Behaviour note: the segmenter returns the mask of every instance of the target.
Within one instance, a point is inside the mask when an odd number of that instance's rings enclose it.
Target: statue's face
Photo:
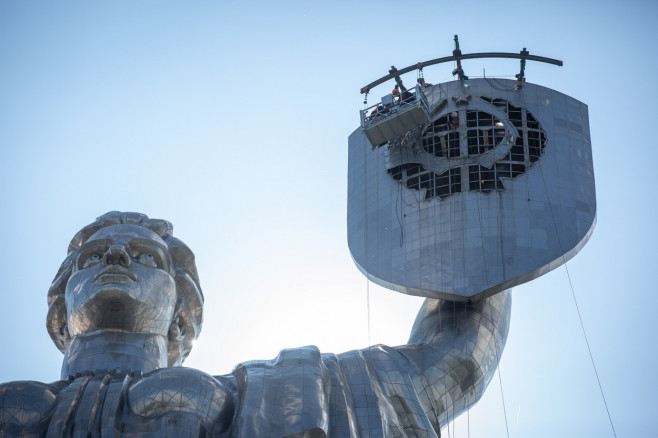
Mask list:
[[[68,329],[72,336],[102,330],[113,330],[137,333],[148,333],[166,335],[173,318],[176,300],[176,290],[175,281],[171,274],[171,260],[166,244],[155,232],[140,226],[128,224],[120,224],[106,227],[93,234],[79,250],[65,293]]]

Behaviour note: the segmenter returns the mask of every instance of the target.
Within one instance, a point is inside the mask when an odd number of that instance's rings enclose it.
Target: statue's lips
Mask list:
[[[110,283],[123,283],[132,281],[136,281],[136,276],[131,271],[121,267],[117,266],[110,266],[99,273],[94,277],[94,281],[101,284]]]

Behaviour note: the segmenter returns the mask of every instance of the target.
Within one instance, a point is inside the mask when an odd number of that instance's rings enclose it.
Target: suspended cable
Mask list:
[[[467,403],[467,434],[468,438],[470,438],[470,409],[471,405],[470,401],[468,402]]]
[[[479,193],[477,196],[477,201],[478,217],[480,232],[481,244],[480,246],[482,255],[482,259],[485,281],[488,286],[489,283],[488,276],[488,272],[485,253],[485,248],[483,232],[482,215],[480,203],[481,196],[482,190],[482,177],[480,173],[481,169],[478,168],[478,173]],[[470,174],[469,177],[470,180]]]
[[[586,345],[590,359],[595,375],[602,399],[613,434],[616,438],[617,436],[616,432],[605,396],[597,369],[584,324],[577,300],[572,282],[566,261],[563,256],[565,270],[570,286],[571,293],[575,306],[579,320],[580,325]],[[555,223],[555,218],[553,218],[553,219]]]
[[[452,433],[455,438],[457,438],[457,431],[456,433],[455,428],[457,425],[455,423],[455,405],[452,405]]]
[[[368,346],[371,346],[371,322],[370,303],[369,284],[369,280],[366,275],[367,289],[366,287],[367,309],[367,322]]]
[[[401,197],[403,197],[402,190],[403,176],[401,176],[397,186],[396,209],[395,207],[396,217],[397,221],[400,228],[400,237],[399,246],[402,247],[404,234],[402,222],[401,218],[403,210],[403,207],[400,201]],[[404,172],[401,168],[400,173]],[[404,202],[402,199],[402,203]]]
[[[563,262],[569,283],[572,297],[577,311],[578,318],[590,359],[595,375],[602,399],[613,434],[615,438],[617,437],[616,431],[614,426],[606,399],[604,393],[591,348],[582,317],[576,297],[575,292],[568,268],[565,254],[562,255]],[[559,246],[562,253],[564,252],[558,232],[557,225],[553,210],[551,209],[551,214],[555,229]],[[540,172],[546,195],[548,193],[541,165],[539,165]]]
[[[617,436],[607,403],[602,386],[596,366],[585,329],[583,321],[576,298],[574,290],[566,262],[564,263],[565,268],[570,285],[572,295],[579,319],[581,327],[588,351],[592,365],[597,381],[602,398],[606,411],[613,433],[616,438]]]
[[[617,437],[616,431],[613,423],[609,409],[604,393],[593,355],[583,321],[576,297],[575,292],[568,268],[567,261],[561,241],[554,212],[552,208],[552,205],[549,200],[551,216],[554,226],[559,247],[562,254],[562,258],[569,283],[572,297],[576,308],[581,328],[585,341],[590,359],[595,375],[602,399],[610,424],[614,437]],[[538,165],[547,201],[548,199],[548,191],[541,163],[541,161]],[[527,108],[525,100],[525,94],[521,90],[521,95],[525,106]]]
[[[369,285],[369,279],[366,273],[366,295],[367,317],[367,326],[368,342],[368,346],[371,346],[370,302]],[[364,210],[365,220],[365,237],[366,259],[366,265],[368,262],[368,258],[370,254],[368,246],[369,238],[368,239],[369,229],[368,212]],[[367,147],[363,147],[364,155],[364,163],[366,163],[364,166],[364,180],[368,182],[367,159]]]
[[[504,397],[503,387],[501,374],[500,369],[501,368],[500,363],[500,359],[498,353],[498,343],[496,340],[496,348],[495,348],[497,360],[498,364],[497,369],[501,394],[501,396],[503,407],[505,423],[506,428],[507,436],[509,438],[509,430],[507,417],[506,412],[506,407]]]
[[[451,409],[454,415],[454,403],[452,403],[449,410],[447,410],[448,414],[447,415],[448,425],[447,423],[448,438],[451,438],[450,429],[450,425],[452,422],[451,418],[453,417],[449,414],[449,413]]]

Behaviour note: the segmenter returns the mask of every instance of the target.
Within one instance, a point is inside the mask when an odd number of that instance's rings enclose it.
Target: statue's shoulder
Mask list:
[[[21,430],[35,428],[48,423],[55,407],[57,395],[61,389],[67,385],[69,381],[62,381],[50,384],[33,381],[17,381],[0,384],[0,432],[18,428]]]
[[[199,370],[181,367],[173,367],[152,371],[135,380],[131,385],[128,391],[128,401],[132,412],[143,417],[154,417],[171,412],[189,412],[200,416],[206,423],[215,423],[227,416],[232,417],[234,404],[232,391],[220,377],[216,378]]]

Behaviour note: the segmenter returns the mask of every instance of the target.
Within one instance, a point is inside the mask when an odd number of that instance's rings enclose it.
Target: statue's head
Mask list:
[[[128,332],[166,336],[168,340],[168,366],[180,365],[187,356],[201,329],[203,308],[203,295],[200,287],[193,254],[185,244],[172,236],[173,227],[167,220],[149,219],[146,215],[135,213],[109,212],[78,232],[70,243],[67,256],[56,275],[48,293],[49,310],[47,320],[49,334],[58,348],[63,352],[72,337],[103,332]]]

